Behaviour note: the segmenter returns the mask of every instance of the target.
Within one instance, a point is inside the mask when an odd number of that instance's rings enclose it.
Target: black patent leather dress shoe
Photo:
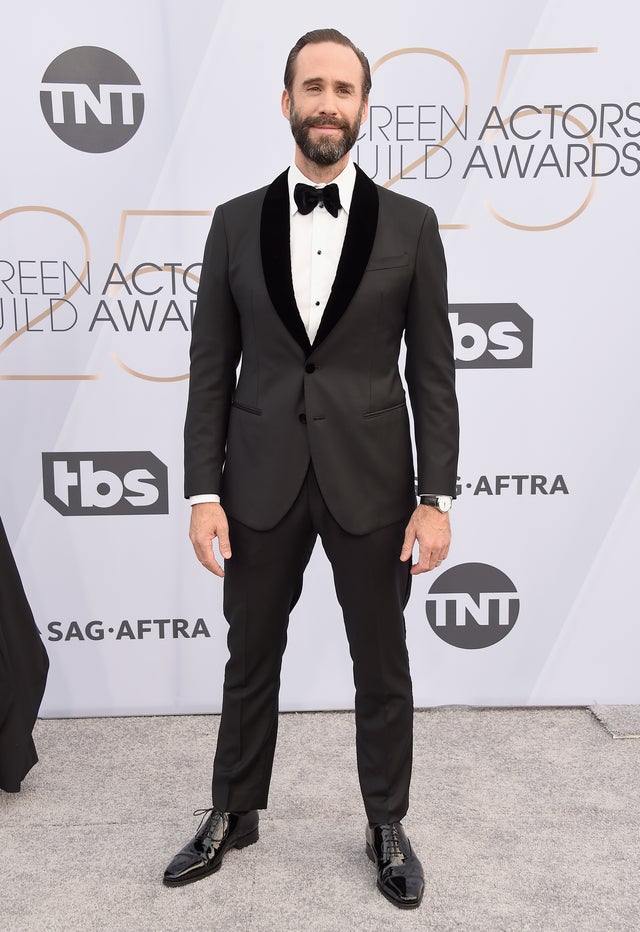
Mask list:
[[[255,843],[258,839],[258,812],[254,810],[246,813],[230,813],[214,809],[196,811],[193,815],[203,815],[203,819],[195,835],[172,860],[164,872],[163,883],[169,886],[178,886],[193,882],[219,870],[226,852],[233,847],[239,849]]]
[[[407,909],[416,908],[420,905],[424,890],[424,875],[422,865],[413,851],[401,822],[386,824],[381,824],[367,827],[366,838],[367,853],[370,859],[376,863],[378,874],[377,885],[382,894],[399,908]]]

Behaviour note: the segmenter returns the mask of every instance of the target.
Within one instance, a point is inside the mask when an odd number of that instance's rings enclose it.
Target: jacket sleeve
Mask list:
[[[414,273],[408,304],[405,338],[407,348],[405,373],[412,407],[417,457],[417,473],[418,491],[424,493],[448,494],[455,498],[459,435],[458,407],[455,391],[455,370],[452,335],[448,317],[447,274],[444,253],[435,213],[428,207],[418,240]]]
[[[190,354],[190,382],[184,433],[185,475],[185,496],[210,493],[219,494],[224,458],[230,408],[236,381],[236,370],[241,352],[240,329],[238,315],[229,284],[229,249],[223,208],[219,207],[215,212],[206,244],[193,324]]]

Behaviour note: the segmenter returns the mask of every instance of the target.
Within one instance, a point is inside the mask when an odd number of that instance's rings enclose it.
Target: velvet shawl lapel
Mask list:
[[[307,356],[325,339],[347,308],[357,289],[369,259],[376,233],[378,214],[378,193],[375,185],[361,169],[356,165],[356,178],[344,243],[331,293],[312,347],[298,311],[293,290],[290,250],[290,225],[287,170],[278,177],[267,190],[262,209],[260,233],[262,263],[267,290],[280,319]]]

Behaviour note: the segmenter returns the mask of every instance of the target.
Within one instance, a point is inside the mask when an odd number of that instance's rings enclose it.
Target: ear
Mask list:
[[[284,116],[288,121],[290,120],[291,104],[291,99],[289,94],[286,89],[282,92],[281,105],[282,112]]]
[[[362,115],[360,125],[363,125],[366,121],[368,117],[369,104],[368,97],[367,97],[364,102]]]

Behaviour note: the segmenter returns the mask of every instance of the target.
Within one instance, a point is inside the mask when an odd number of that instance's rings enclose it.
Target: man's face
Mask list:
[[[292,92],[283,91],[282,110],[290,125],[295,141],[305,157],[319,165],[328,166],[340,161],[353,146],[358,136],[360,125],[367,117],[368,103],[362,96],[363,71],[359,60],[351,48],[333,43],[307,44],[300,52],[296,61]]]

